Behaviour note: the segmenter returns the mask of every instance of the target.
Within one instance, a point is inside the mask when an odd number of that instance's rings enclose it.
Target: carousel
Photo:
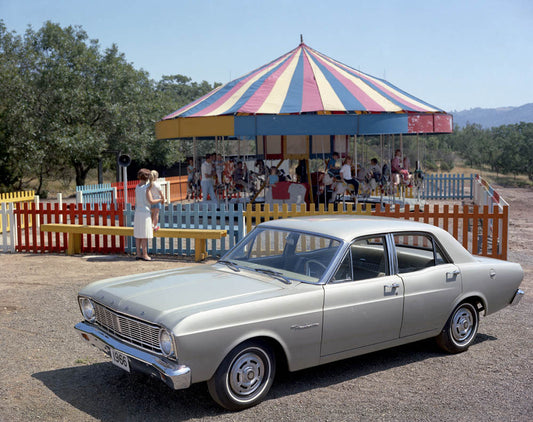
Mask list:
[[[362,72],[335,60],[309,47],[302,40],[295,49],[239,78],[217,88],[193,102],[166,116],[156,124],[156,137],[161,140],[210,138],[216,141],[226,139],[255,140],[256,159],[275,160],[277,169],[286,160],[299,160],[300,175],[298,183],[306,185],[308,199],[312,202],[345,200],[347,194],[356,202],[362,195],[368,199],[368,183],[372,192],[381,191],[381,197],[400,193],[399,185],[410,183],[420,170],[420,160],[417,156],[415,171],[410,172],[403,156],[404,135],[451,133],[453,128],[452,116],[440,109],[405,92],[387,81]],[[358,143],[366,136],[380,136],[381,156],[375,167],[380,169],[379,175],[371,173],[358,159]],[[324,159],[324,170],[312,175],[309,165],[309,159]],[[385,142],[396,142],[399,152],[384,158]],[[255,189],[250,199],[255,201],[263,188]],[[399,175],[394,160],[397,154],[401,171]],[[196,148],[192,148],[194,157],[196,163]],[[266,176],[263,184],[269,184]],[[350,166],[351,172],[347,171],[346,165]],[[363,174],[358,174],[364,168]]]

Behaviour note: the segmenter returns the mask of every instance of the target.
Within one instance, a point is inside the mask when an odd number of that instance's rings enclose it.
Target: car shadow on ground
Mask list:
[[[59,398],[83,412],[99,420],[105,421],[126,420],[164,420],[169,419],[182,421],[219,415],[227,412],[214,403],[208,393],[205,383],[195,384],[184,390],[172,391],[163,383],[157,379],[140,374],[129,374],[109,363],[97,363],[88,365],[72,367],[36,373],[32,376],[39,380]],[[434,341],[430,339],[316,367],[291,373],[284,370],[280,371],[266,400],[271,400],[337,384],[371,374],[434,358],[441,358],[446,355],[437,348]],[[492,335],[478,334],[474,345],[487,341],[496,340]]]

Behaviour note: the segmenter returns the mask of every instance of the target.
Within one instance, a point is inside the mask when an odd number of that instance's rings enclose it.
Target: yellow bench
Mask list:
[[[133,227],[113,226],[101,226],[73,224],[42,224],[40,227],[41,231],[50,232],[59,232],[68,233],[67,255],[81,253],[82,238],[82,234],[108,235],[127,236],[133,236]],[[195,239],[195,261],[200,261],[206,258],[206,244],[208,239],[220,239],[227,235],[227,231],[219,229],[170,229],[162,228],[154,233],[154,237],[171,238],[186,238]]]

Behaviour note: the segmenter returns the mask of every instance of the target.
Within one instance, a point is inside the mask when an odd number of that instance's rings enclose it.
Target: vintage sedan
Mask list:
[[[192,383],[205,381],[214,400],[226,409],[237,410],[253,406],[265,398],[272,384],[277,366],[293,371],[433,337],[441,348],[450,353],[464,352],[473,343],[478,330],[480,314],[488,315],[518,302],[524,293],[518,288],[524,275],[519,264],[470,255],[448,232],[430,225],[396,219],[355,216],[321,216],[284,219],[260,224],[217,263],[116,278],[95,282],[80,291],[78,301],[85,320],[75,326],[84,339],[109,355],[113,363],[126,371],[141,371],[157,377],[174,389],[188,388]]]

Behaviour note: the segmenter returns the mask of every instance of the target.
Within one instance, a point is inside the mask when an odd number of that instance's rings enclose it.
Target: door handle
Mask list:
[[[398,290],[400,286],[400,284],[396,282],[393,283],[389,285],[384,285],[384,295],[387,296],[394,295],[398,295]]]
[[[455,269],[455,270],[451,272],[447,272],[447,275],[454,278],[461,274],[461,272],[457,269]]]

